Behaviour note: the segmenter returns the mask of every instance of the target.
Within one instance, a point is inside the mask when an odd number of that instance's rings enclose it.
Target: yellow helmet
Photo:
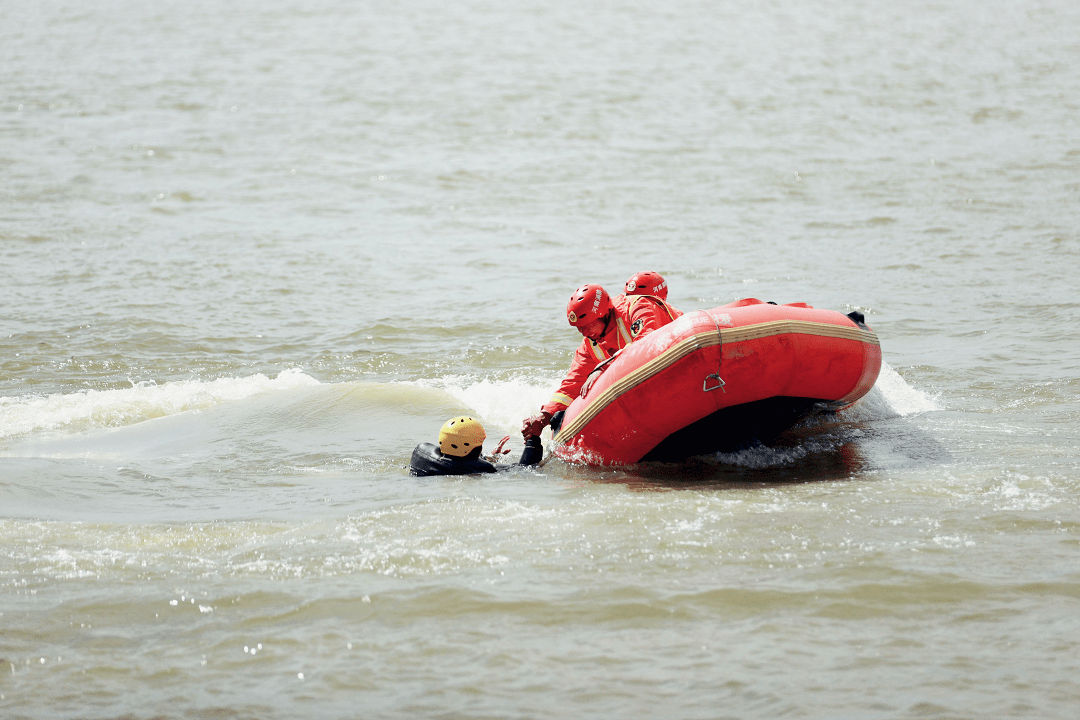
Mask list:
[[[442,427],[439,434],[439,443],[440,451],[445,455],[460,457],[465,457],[476,448],[481,446],[486,437],[486,433],[479,422],[470,417],[460,416],[448,420]]]

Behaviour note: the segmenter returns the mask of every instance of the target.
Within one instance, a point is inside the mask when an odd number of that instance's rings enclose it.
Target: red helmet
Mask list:
[[[573,292],[567,306],[567,319],[570,324],[576,327],[582,327],[604,318],[613,307],[611,299],[607,292],[598,284],[585,284]]]
[[[663,300],[666,300],[668,293],[668,288],[665,280],[659,273],[652,271],[645,271],[634,274],[625,284],[625,295],[652,295],[658,297]]]

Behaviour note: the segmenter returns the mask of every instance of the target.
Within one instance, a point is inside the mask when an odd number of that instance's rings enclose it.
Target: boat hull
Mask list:
[[[870,327],[836,311],[816,309],[802,304],[778,305],[747,299],[727,306],[689,313],[627,347],[605,369],[584,398],[577,398],[567,409],[555,438],[555,453],[566,460],[602,464],[624,464],[642,461],[677,461],[695,455],[734,450],[759,442],[767,443],[811,413],[841,409],[865,395],[877,379],[881,362],[880,344]]]

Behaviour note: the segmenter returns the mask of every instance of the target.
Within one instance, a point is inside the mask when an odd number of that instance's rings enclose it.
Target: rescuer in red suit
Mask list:
[[[583,335],[583,340],[573,357],[569,371],[550,401],[542,406],[540,413],[523,421],[522,434],[525,439],[540,435],[544,427],[548,426],[554,413],[565,409],[575,397],[586,392],[595,378],[590,375],[602,365],[606,365],[619,351],[641,337],[671,321],[682,314],[657,296],[637,295],[628,298],[621,295],[611,298],[603,288],[596,284],[586,284],[573,292],[567,306],[567,321]]]
[[[639,295],[649,295],[657,297],[666,302],[668,294],[668,287],[665,280],[660,274],[653,271],[642,271],[630,277],[625,284],[625,292],[626,296]],[[680,311],[676,317],[682,314]]]

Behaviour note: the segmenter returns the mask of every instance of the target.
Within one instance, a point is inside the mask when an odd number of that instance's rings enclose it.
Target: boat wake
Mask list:
[[[787,442],[771,446],[757,446],[730,453],[717,453],[709,457],[715,462],[753,469],[783,467],[797,464],[811,456],[840,451],[852,443],[863,446],[870,444],[864,440],[879,434],[874,431],[875,424],[945,409],[940,398],[911,386],[896,371],[883,361],[877,381],[871,390],[855,404],[834,415],[819,415],[806,419],[788,433]],[[865,459],[851,465],[867,464]]]
[[[239,378],[219,378],[212,381],[192,380],[161,383],[150,381],[135,383],[129,388],[98,391],[90,390],[68,393],[14,397],[0,397],[0,439],[14,438],[41,431],[65,431],[78,432],[100,428],[120,427],[190,410],[200,410],[265,392],[284,390],[320,384],[317,380],[295,368],[283,371],[274,379],[262,374]]]
[[[842,419],[858,422],[869,422],[930,412],[944,409],[940,396],[933,396],[910,385],[893,369],[883,361],[878,379],[869,393],[853,405],[840,413]]]

